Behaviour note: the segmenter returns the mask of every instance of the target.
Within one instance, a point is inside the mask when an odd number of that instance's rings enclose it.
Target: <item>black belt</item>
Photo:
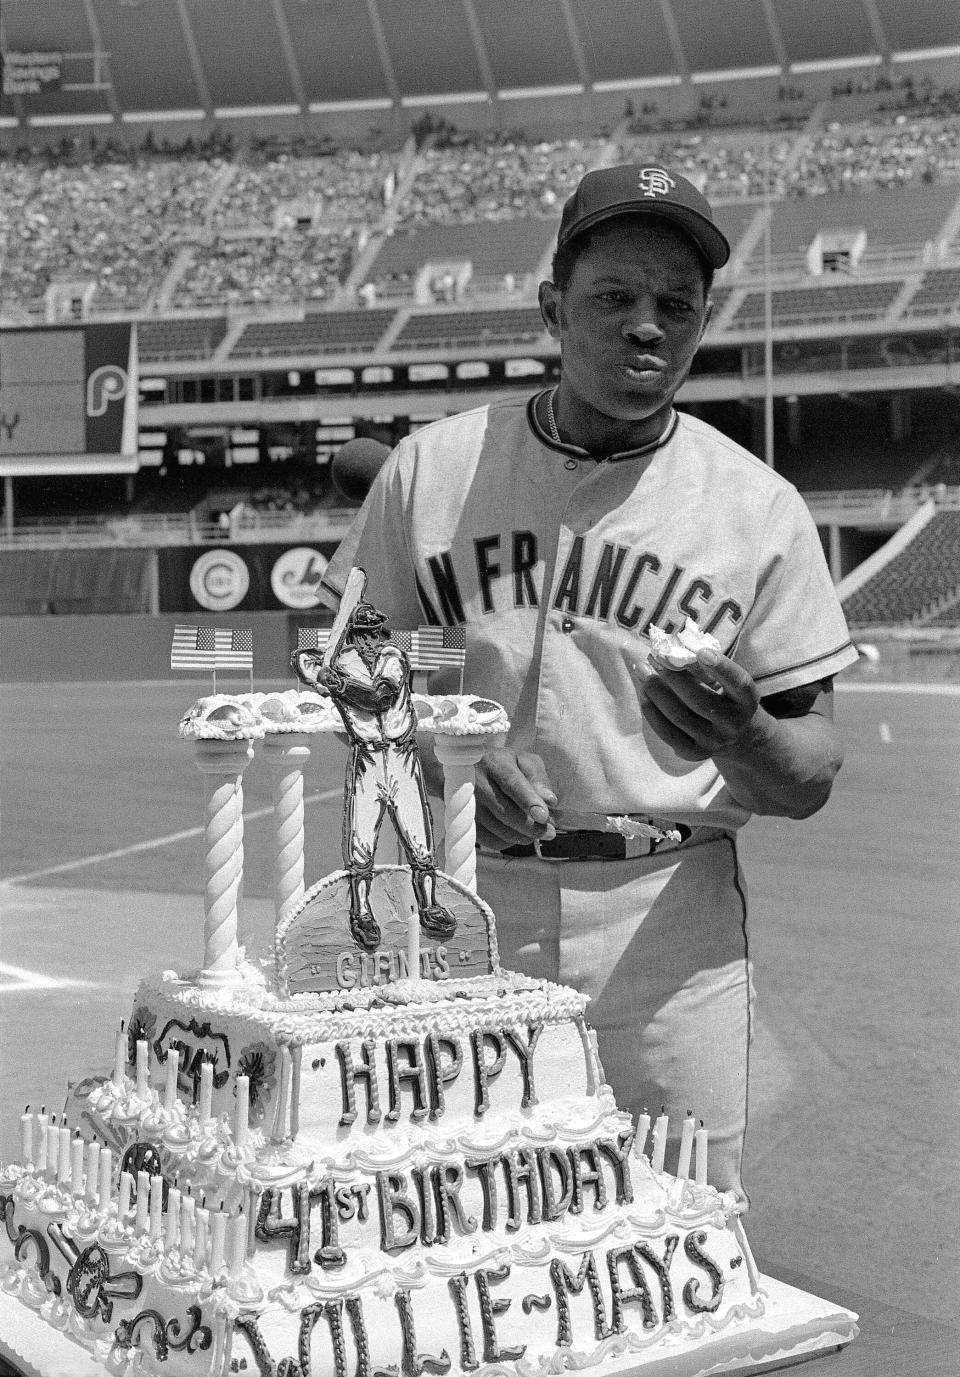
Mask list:
[[[621,860],[641,857],[675,849],[692,835],[690,827],[680,824],[672,824],[669,829],[675,836],[626,838],[619,833],[587,830],[558,832],[553,839],[512,845],[501,850],[500,855],[507,857],[527,857],[536,856],[541,859],[555,861],[590,860]]]

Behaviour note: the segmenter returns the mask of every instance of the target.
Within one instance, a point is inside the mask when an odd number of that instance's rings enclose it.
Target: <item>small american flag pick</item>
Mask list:
[[[251,628],[221,628],[209,626],[194,626],[176,625],[171,650],[171,669],[210,671],[233,669],[252,673],[253,659],[253,640]]]

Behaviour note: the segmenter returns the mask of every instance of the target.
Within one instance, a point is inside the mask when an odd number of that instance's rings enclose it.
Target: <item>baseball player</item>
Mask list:
[[[672,405],[709,321],[711,278],[730,253],[707,202],[685,178],[665,168],[622,166],[587,173],[564,208],[551,278],[539,288],[544,325],[561,347],[560,385],[433,423],[401,442],[382,469],[324,580],[335,603],[351,563],[363,562],[377,596],[393,618],[467,625],[465,678],[473,690],[504,702],[513,723],[506,748],[490,751],[477,769],[478,887],[496,911],[503,964],[585,990],[606,1074],[624,1108],[669,1113],[672,1129],[691,1110],[709,1126],[711,1182],[740,1193],[752,1000],[745,889],[737,857],[736,834],[753,812],[804,818],[824,804],[843,756],[832,718],[832,677],[856,659],[810,514],[795,489],[743,448]],[[673,632],[687,622],[716,640],[679,670],[650,655],[650,627]]]
[[[416,717],[411,696],[409,662],[399,647],[385,643],[385,615],[362,599],[351,613],[343,641],[327,658],[305,649],[294,652],[293,665],[300,679],[312,686],[322,685],[332,696],[352,742],[346,777],[342,846],[344,864],[350,876],[350,930],[363,950],[376,950],[382,933],[369,903],[375,851],[382,820],[389,813],[410,868],[422,931],[439,942],[451,938],[457,925],[451,912],[436,901],[432,822],[416,742]]]

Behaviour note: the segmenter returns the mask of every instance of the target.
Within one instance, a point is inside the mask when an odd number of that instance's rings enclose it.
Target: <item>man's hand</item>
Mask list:
[[[752,676],[728,658],[709,649],[698,652],[697,664],[685,670],[654,669],[640,687],[642,714],[653,730],[682,759],[697,763],[712,757],[732,796],[744,807],[758,814],[804,818],[817,811],[826,802],[843,757],[839,737],[833,725],[832,686],[828,680],[762,700]]]
[[[701,761],[736,747],[751,727],[760,703],[760,693],[751,676],[732,660],[711,650],[698,652],[697,664],[683,670],[657,669],[655,658],[652,663],[655,671],[642,685],[642,710],[644,716],[659,737],[684,760]]]
[[[476,805],[477,837],[480,844],[491,849],[500,850],[513,844],[550,839],[556,834],[550,818],[550,809],[557,805],[557,798],[549,783],[542,759],[534,753],[501,748],[488,751],[476,767]]]

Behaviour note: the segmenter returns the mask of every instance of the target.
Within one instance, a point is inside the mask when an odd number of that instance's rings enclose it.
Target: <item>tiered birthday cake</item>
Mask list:
[[[447,863],[427,897],[412,865],[377,865],[367,890],[358,891],[347,868],[306,889],[303,882],[303,772],[317,731],[351,732],[351,719],[322,690],[202,698],[180,723],[207,783],[204,963],[198,972],[166,971],[143,980],[104,1074],[74,1086],[63,1122],[31,1112],[21,1117],[21,1161],[0,1169],[0,1350],[29,1373],[99,1371],[214,1377],[243,1372],[269,1377],[385,1377],[480,1373],[533,1377],[574,1368],[605,1374],[697,1374],[763,1364],[845,1342],[855,1334],[854,1315],[760,1277],[743,1233],[738,1202],[706,1185],[708,1131],[684,1123],[678,1175],[663,1172],[667,1124],[618,1112],[577,992],[501,969],[493,914],[474,891],[472,761],[508,726],[502,708],[469,696],[412,699],[420,730],[434,733],[446,767]],[[251,961],[236,941],[242,864],[242,776],[256,749],[269,760],[274,778],[276,941],[269,957]],[[368,897],[379,935],[373,950],[352,939],[350,921],[359,894]]]

